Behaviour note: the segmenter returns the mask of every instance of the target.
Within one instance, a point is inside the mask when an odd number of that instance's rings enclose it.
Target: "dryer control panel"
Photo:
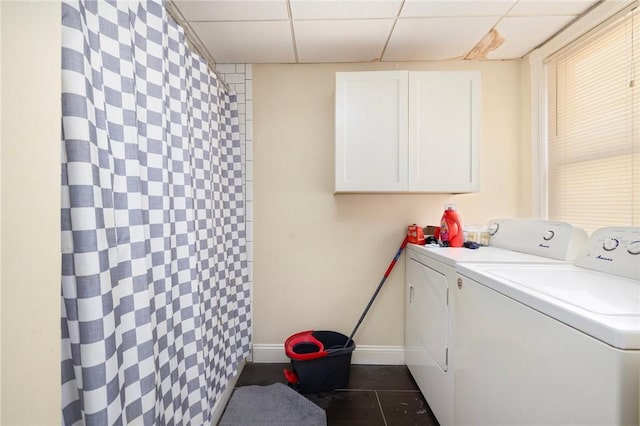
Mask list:
[[[590,238],[585,248],[574,261],[574,265],[590,269],[626,277],[640,281],[640,228],[636,227],[608,227],[597,230]]]
[[[547,220],[521,219],[508,218],[491,220],[487,225],[490,236],[489,245],[502,248],[564,261],[572,261],[587,242],[588,238],[586,231],[567,223]]]

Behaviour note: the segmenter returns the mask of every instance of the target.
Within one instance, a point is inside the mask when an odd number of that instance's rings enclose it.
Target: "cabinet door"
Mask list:
[[[421,192],[473,192],[479,190],[479,157],[480,81],[480,73],[475,71],[427,71],[425,72],[411,72],[409,79],[409,190]]]
[[[361,192],[408,191],[408,139],[407,132],[408,110],[408,73],[404,71],[388,71],[383,72],[352,72],[336,74],[335,160],[335,192]]]

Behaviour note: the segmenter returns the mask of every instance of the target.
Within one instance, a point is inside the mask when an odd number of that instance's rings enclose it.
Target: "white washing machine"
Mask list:
[[[454,419],[456,424],[473,425],[501,424],[518,425],[639,425],[640,313],[640,228],[604,228],[593,234],[584,250],[572,264],[458,264],[460,284],[456,289],[458,315],[456,325],[455,408]]]
[[[476,249],[431,247],[408,245],[406,258],[405,347],[406,364],[428,403],[441,425],[454,425],[454,373],[456,361],[455,324],[456,312],[455,289],[457,280],[456,266],[460,262],[507,263],[564,263],[568,259],[572,259],[587,241],[587,233],[566,223],[536,220],[514,219],[500,219],[489,222],[490,236],[489,246]]]

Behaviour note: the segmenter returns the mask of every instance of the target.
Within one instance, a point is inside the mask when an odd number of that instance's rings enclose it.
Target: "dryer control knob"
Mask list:
[[[606,239],[603,243],[603,249],[606,251],[611,251],[617,248],[619,244],[618,240],[614,238],[608,238],[610,239]]]
[[[495,235],[498,232],[499,228],[499,224],[496,222],[492,222],[494,223],[489,224],[487,230],[488,228],[488,231],[491,236]]]
[[[554,231],[550,230],[547,230],[543,236],[543,239],[547,241],[551,240],[554,236],[555,235]]]
[[[639,255],[640,253],[640,241],[635,241],[628,244],[627,249],[628,253],[634,255]]]

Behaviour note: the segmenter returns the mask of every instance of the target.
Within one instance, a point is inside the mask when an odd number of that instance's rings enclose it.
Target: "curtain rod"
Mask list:
[[[188,22],[174,3],[173,0],[164,0],[163,3],[168,14],[173,18],[175,22],[183,28],[187,41],[188,46],[202,57],[206,62],[208,67],[217,77],[227,91],[232,92],[220,73],[216,69],[216,60],[212,57]]]

